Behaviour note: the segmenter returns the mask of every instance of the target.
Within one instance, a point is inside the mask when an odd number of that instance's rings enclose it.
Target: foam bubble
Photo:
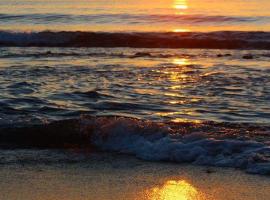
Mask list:
[[[131,154],[142,159],[152,161],[167,161],[179,163],[192,163],[198,165],[205,165],[223,167],[232,167],[242,169],[249,173],[264,174],[270,174],[270,145],[263,142],[259,142],[248,138],[244,139],[238,138],[226,138],[219,139],[210,134],[206,134],[203,132],[192,132],[188,134],[184,134],[180,131],[176,134],[167,124],[155,124],[151,122],[124,118],[111,118],[109,121],[108,118],[99,118],[93,121],[82,120],[83,131],[88,132],[90,123],[92,136],[90,141],[97,147],[106,151],[115,151],[121,153]]]

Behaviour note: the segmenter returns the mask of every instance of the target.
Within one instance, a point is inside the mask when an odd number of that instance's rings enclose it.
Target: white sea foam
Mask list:
[[[173,133],[169,126],[165,125],[151,123],[133,119],[120,118],[114,119],[100,119],[100,118],[95,121],[83,120],[82,121],[83,132],[93,132],[91,142],[97,147],[106,151],[115,151],[121,153],[131,154],[141,159],[152,161],[167,161],[179,163],[192,163],[198,165],[205,165],[223,167],[232,167],[242,169],[249,173],[264,174],[270,174],[270,146],[264,142],[259,142],[249,139],[233,138],[235,139],[228,138],[218,139],[204,132],[194,132],[189,134]]]

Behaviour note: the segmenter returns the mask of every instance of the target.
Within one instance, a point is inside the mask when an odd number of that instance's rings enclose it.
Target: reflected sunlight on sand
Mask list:
[[[184,180],[176,181],[174,180],[170,180],[166,182],[161,186],[158,186],[154,187],[147,191],[146,192],[146,196],[147,196],[149,200],[205,200],[206,198],[204,194],[200,192],[197,188],[186,181]]]

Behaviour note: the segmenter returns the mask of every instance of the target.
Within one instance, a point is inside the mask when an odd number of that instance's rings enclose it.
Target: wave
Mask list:
[[[145,48],[198,48],[221,49],[261,49],[270,50],[270,32],[251,32],[229,31],[207,32],[190,32],[178,33],[170,32],[166,33],[162,32],[93,32],[68,31],[54,32],[49,31],[37,32],[16,32],[0,31],[0,46],[4,47],[8,46],[23,47],[92,47],[122,47]]]
[[[41,23],[70,23],[74,22],[83,23],[91,23],[91,22],[104,24],[109,23],[122,23],[126,24],[133,23],[139,24],[144,23],[172,23],[176,24],[189,23],[206,23],[210,22],[215,23],[230,22],[228,23],[249,22],[255,22],[268,19],[268,17],[253,17],[237,16],[203,15],[188,15],[166,14],[124,14],[126,13],[118,14],[91,14],[83,15],[61,14],[41,14],[35,13],[33,14],[0,14],[0,20],[5,23],[13,22],[18,23],[18,22],[23,23],[31,22],[36,24]]]
[[[223,54],[219,53],[201,54],[176,53],[155,53],[151,52],[138,51],[134,53],[124,53],[125,51],[124,49],[122,53],[86,53],[82,52],[78,53],[73,52],[69,53],[59,53],[50,51],[33,53],[22,52],[16,53],[1,53],[0,58],[9,58],[7,59],[13,58],[17,59],[18,58],[32,58],[36,59],[43,58],[62,58],[66,57],[71,58],[77,57],[76,58],[115,58],[138,59],[143,58],[150,59],[162,59],[175,58],[173,59],[182,58],[186,59],[205,58],[228,58],[238,60],[251,60],[256,59],[257,61],[262,59],[266,59],[270,58],[270,54],[266,53],[242,53],[237,52],[238,54],[227,53]]]
[[[93,53],[78,52],[62,53],[50,51],[41,52],[33,53],[28,53],[24,51],[22,52],[15,52],[1,53],[0,58],[48,58],[71,57],[82,58],[89,57],[93,57],[100,58],[104,57],[113,58],[128,58],[132,59],[143,58],[185,58],[189,59],[194,58],[228,58],[228,57],[232,59],[253,59],[266,58],[270,58],[270,54],[268,53],[242,53],[236,52],[239,54],[227,53],[217,53],[201,54],[179,53],[160,53],[144,51],[137,51],[133,53],[127,53],[125,53],[124,49],[123,51],[119,53],[97,52],[96,53],[92,52]]]
[[[1,148],[62,148],[87,147],[109,152],[115,152],[133,155],[141,159],[152,161],[166,161],[178,163],[191,163],[197,165],[205,165],[223,167],[230,167],[239,168],[249,173],[270,175],[270,127],[247,124],[217,123],[213,122],[204,122],[200,123],[190,122],[181,123],[169,122],[157,123],[157,122],[121,117],[112,116],[100,117],[83,116],[79,119],[76,119],[54,122],[50,124],[38,125],[30,127],[14,128],[5,128],[0,131],[1,144]]]

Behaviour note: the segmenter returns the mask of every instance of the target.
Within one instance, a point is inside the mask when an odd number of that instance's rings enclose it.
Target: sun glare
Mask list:
[[[190,32],[190,30],[188,29],[174,29],[173,32],[177,33]]]
[[[183,66],[184,65],[188,65],[189,64],[189,60],[185,58],[179,58],[177,59],[173,59],[172,63],[176,65]]]
[[[187,1],[185,0],[175,0],[174,5],[173,7],[178,10],[180,11],[188,9]]]

